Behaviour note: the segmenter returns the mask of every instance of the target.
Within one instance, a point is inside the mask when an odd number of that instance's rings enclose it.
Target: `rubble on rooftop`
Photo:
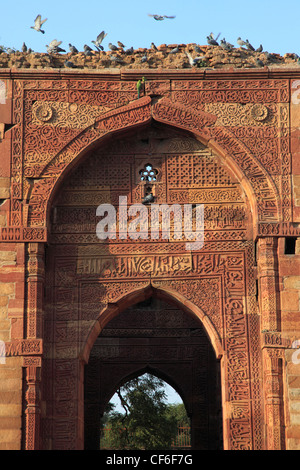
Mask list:
[[[216,69],[229,68],[242,68],[283,67],[300,67],[297,54],[288,53],[283,56],[266,52],[251,51],[245,48],[234,48],[230,51],[225,50],[220,46],[215,46],[191,44],[169,45],[164,44],[157,47],[157,50],[142,48],[136,49],[131,53],[127,53],[120,47],[117,52],[107,51],[93,51],[92,55],[86,55],[82,52],[75,53],[58,53],[54,54],[35,52],[22,52],[16,51],[9,54],[5,52],[0,53],[0,68],[35,69],[94,69],[94,70],[123,68],[130,69],[184,69],[193,67],[198,68]],[[201,59],[195,65],[191,66],[188,54],[194,58],[200,55]],[[177,45],[180,50],[176,53],[170,53]],[[197,45],[201,50],[200,54],[196,50]]]

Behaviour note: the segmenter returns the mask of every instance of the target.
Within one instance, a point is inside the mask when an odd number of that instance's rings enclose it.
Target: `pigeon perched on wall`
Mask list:
[[[154,202],[154,197],[152,193],[147,194],[144,198],[143,197],[142,204],[151,204],[149,203]]]
[[[64,65],[69,68],[76,68],[76,67],[73,62],[66,60],[65,59]]]
[[[28,52],[26,51],[28,50],[26,45],[24,41],[22,47],[22,52],[24,53]]]
[[[69,43],[69,49],[71,53],[78,53],[78,51],[76,47]]]
[[[108,46],[111,51],[117,51],[118,49],[118,47],[111,43],[108,43]]]
[[[245,41],[243,41],[239,36],[237,39],[237,44],[241,47],[245,46],[247,45]]]
[[[142,63],[147,62],[148,59],[147,54],[146,52],[143,57],[142,56],[141,61]]]
[[[158,51],[158,50],[155,44],[153,43],[155,42],[151,42],[151,49],[154,51]]]
[[[265,65],[260,59],[256,58],[256,62],[257,66],[261,67],[265,67],[263,66]]]
[[[110,56],[110,60],[117,63],[124,63],[123,59],[121,57],[115,56]]]
[[[220,44],[217,41],[210,36],[207,36],[207,43],[210,45],[214,46],[218,46]]]
[[[134,49],[131,45],[131,48],[126,49],[125,52],[126,55],[130,55],[134,53]]]
[[[272,62],[276,62],[276,57],[272,54],[271,54],[266,51],[264,54],[267,60],[268,61]]]
[[[220,45],[224,50],[229,51],[231,51],[233,49],[233,45],[229,43],[224,39],[226,38],[224,38],[220,41]]]
[[[263,51],[263,47],[261,44],[256,50],[256,52],[262,52]]]
[[[84,46],[84,54],[87,56],[92,56],[94,51],[86,44]]]
[[[86,44],[84,44],[83,49],[84,47],[84,51],[91,51],[89,52],[93,51],[91,47]]]
[[[195,44],[194,49],[197,54],[201,54],[199,53],[204,54],[206,53],[197,45],[196,46]]]
[[[255,51],[255,49],[249,42],[247,38],[245,42],[246,44],[246,46],[248,50]]]
[[[169,19],[173,19],[176,17],[174,16],[161,15],[153,14],[148,14],[148,16],[152,17],[157,21],[161,21],[165,19],[165,18]]]
[[[43,20],[41,19],[41,15],[37,15],[36,19],[34,21],[34,26],[31,26],[31,29],[33,29],[42,33],[43,34],[46,32],[40,28],[47,20],[47,18]]]
[[[125,49],[125,46],[122,42],[118,41],[117,40],[118,47],[123,49],[124,47]]]

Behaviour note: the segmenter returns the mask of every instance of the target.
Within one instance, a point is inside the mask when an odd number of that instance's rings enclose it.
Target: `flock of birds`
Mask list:
[[[87,56],[93,56],[95,52],[104,50],[102,43],[107,34],[103,30],[95,39],[90,42],[94,45],[96,51],[86,44],[83,47],[83,53]],[[208,46],[220,46],[224,51],[231,52],[235,47],[224,38],[218,41],[221,32],[215,37],[213,33],[206,37]],[[187,50],[185,53],[191,67],[200,66],[205,65],[205,53],[200,46],[195,46],[195,50],[196,54],[201,54],[194,58]],[[47,54],[53,54],[66,53],[66,50],[60,47],[62,42],[55,39],[46,46]],[[263,47],[261,44],[256,50],[251,44],[248,39],[244,40],[239,37],[237,39],[237,45],[244,50],[261,53],[263,52]],[[121,51],[127,55],[135,53],[133,47],[125,50],[125,46],[121,41],[117,41],[117,46],[109,42],[108,45],[109,50],[116,53]],[[34,25],[30,28],[45,35],[44,24],[48,18],[43,19],[39,13],[34,20]],[[175,16],[160,15],[154,14],[148,14],[157,21],[162,21],[165,19],[174,19]],[[18,51],[9,47],[0,46],[0,53],[4,52],[10,55]],[[30,48],[28,48],[24,42],[21,49],[22,53],[28,53],[35,52]],[[264,51],[266,59],[272,62],[276,61],[274,55]],[[79,50],[69,42],[69,51],[73,54],[79,53]],[[109,57],[113,61],[122,63],[122,58],[117,55]],[[70,68],[76,66],[69,60],[65,60],[65,66]],[[265,65],[261,59],[256,57],[256,64],[261,67]],[[180,52],[180,48],[177,46],[168,53],[173,54]],[[147,51],[141,59],[141,62],[148,62]],[[159,50],[152,41],[151,49],[155,51]],[[300,59],[297,54],[293,54],[295,60],[300,64]]]

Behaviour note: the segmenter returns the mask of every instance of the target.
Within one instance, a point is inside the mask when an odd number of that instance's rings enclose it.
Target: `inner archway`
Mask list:
[[[179,450],[190,449],[191,445],[190,432],[190,419],[187,414],[185,406],[179,394],[166,382],[155,375],[150,372],[143,372],[119,387],[108,404],[101,421],[100,450]]]
[[[155,297],[150,298],[128,308],[108,323],[96,340],[91,351],[88,363],[85,367],[84,391],[85,403],[85,450],[99,450],[100,438],[100,421],[107,404],[118,388],[132,378],[139,376],[145,372],[149,372],[170,384],[181,395],[191,422],[191,449],[222,450],[222,416],[220,374],[219,362],[201,323],[198,319],[190,317],[177,306]]]

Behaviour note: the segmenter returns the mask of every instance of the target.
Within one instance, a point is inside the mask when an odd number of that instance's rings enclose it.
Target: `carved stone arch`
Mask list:
[[[57,189],[68,171],[85,155],[111,137],[133,129],[148,125],[152,119],[161,123],[190,132],[197,139],[221,157],[238,178],[249,200],[253,217],[253,223],[256,230],[258,222],[272,222],[279,221],[278,195],[274,184],[267,173],[258,161],[242,143],[226,129],[215,127],[216,116],[200,111],[196,112],[191,108],[181,104],[175,104],[165,98],[151,104],[151,98],[146,96],[101,116],[93,125],[85,129],[65,146],[56,156],[41,169],[29,196],[29,209],[28,226],[46,227],[49,219],[49,210]]]
[[[98,424],[106,406],[118,388],[133,378],[149,373],[165,381],[177,391],[191,420],[191,439],[193,448],[200,449],[206,439],[213,445],[213,438],[222,441],[221,424],[222,419],[221,402],[221,381],[224,389],[226,378],[220,370],[220,355],[214,349],[211,338],[202,322],[190,308],[189,302],[183,299],[176,299],[176,293],[164,288],[159,290],[150,285],[146,288],[133,291],[107,306],[107,311],[100,314],[95,331],[91,332],[94,336],[90,335],[86,343],[86,349],[92,353],[80,363],[84,365],[84,395],[85,399],[84,434],[86,449],[96,449],[99,445],[99,428]],[[135,318],[131,316],[131,306],[141,303],[151,297],[155,297],[172,306],[170,311],[180,310],[183,317],[190,315],[195,319],[190,320],[186,318],[184,325],[180,322],[180,328],[190,328],[191,335],[188,340],[185,336],[175,339],[179,334],[168,336],[165,329],[171,328],[166,316],[161,319],[162,323],[154,321],[154,317],[150,316],[151,328],[163,328],[164,335],[147,336],[144,332],[149,326],[135,324],[134,318],[140,322],[140,310]],[[129,338],[127,328],[133,328],[140,332],[135,336]],[[198,321],[201,334],[196,338],[193,332]],[[102,324],[102,331],[99,322],[103,313],[107,314]],[[126,317],[124,336],[121,331]],[[162,350],[166,349],[160,361],[157,356],[162,354]],[[124,314],[123,321],[115,317]],[[141,348],[140,353],[136,352],[136,347]],[[173,355],[175,343],[177,352]],[[206,316],[201,311],[202,319]],[[206,436],[202,442],[204,431]],[[154,310],[159,305],[155,303]],[[217,420],[218,425],[212,425]],[[193,308],[196,312],[201,309]],[[112,319],[112,326],[108,325]],[[127,353],[130,357],[128,361]]]

